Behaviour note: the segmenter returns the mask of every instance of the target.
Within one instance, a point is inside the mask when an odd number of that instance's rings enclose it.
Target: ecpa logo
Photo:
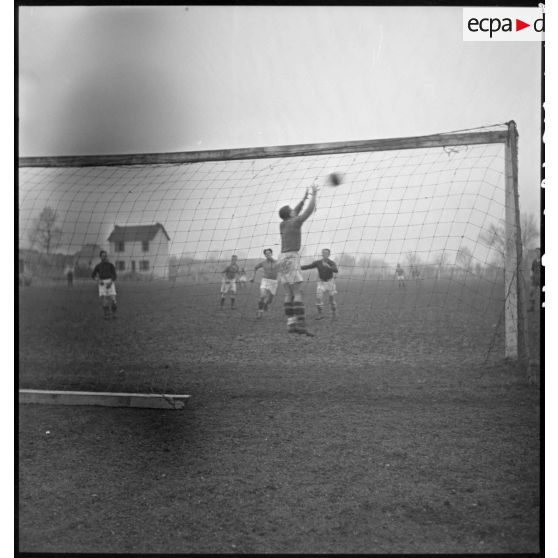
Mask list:
[[[544,41],[544,12],[542,7],[538,8],[463,8],[463,40],[468,41]]]

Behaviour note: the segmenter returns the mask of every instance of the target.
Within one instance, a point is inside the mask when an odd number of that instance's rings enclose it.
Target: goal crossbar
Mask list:
[[[73,156],[33,157],[19,157],[19,167],[59,167],[106,166],[195,163],[199,162],[288,157],[349,153],[445,147],[498,143],[507,143],[509,136],[508,130],[451,133],[421,136],[355,141],[289,145],[278,146],[182,152]]]

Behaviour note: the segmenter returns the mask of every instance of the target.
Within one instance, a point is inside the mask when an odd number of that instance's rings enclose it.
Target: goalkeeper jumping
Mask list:
[[[301,231],[302,225],[315,210],[318,187],[315,183],[312,187],[312,194],[306,208],[301,211],[308,196],[308,190],[301,202],[294,208],[283,206],[279,211],[279,215],[282,220],[280,224],[281,244],[281,254],[278,261],[279,279],[283,284],[285,288],[284,310],[287,317],[287,327],[289,333],[296,333],[313,336],[306,328],[302,286],[303,278],[300,265]]]

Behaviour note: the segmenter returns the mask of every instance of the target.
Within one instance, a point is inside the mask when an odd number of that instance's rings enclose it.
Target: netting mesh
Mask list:
[[[431,331],[419,340],[406,339],[403,330],[389,338],[394,354],[418,343],[423,352],[447,335],[449,347],[458,347],[457,354],[486,358],[489,351],[500,351],[504,296],[502,238],[497,237],[504,219],[504,146],[498,143],[467,146],[176,164],[19,168],[19,222],[22,343],[21,359],[23,387],[84,388],[136,389],[154,391],[181,389],[169,370],[225,361],[232,365],[246,366],[246,351],[238,355],[233,339],[243,332],[258,334],[285,335],[281,304],[276,304],[265,324],[253,322],[258,299],[258,281],[250,283],[255,264],[262,260],[264,247],[280,253],[278,208],[296,204],[310,185],[335,170],[344,177],[339,187],[321,187],[316,211],[303,226],[302,263],[319,259],[322,248],[328,248],[340,271],[337,276],[338,336],[356,336],[355,328],[374,336],[375,328],[400,324]],[[106,249],[118,272],[119,323],[103,324],[91,273],[101,249]],[[222,274],[234,253],[243,272],[239,273],[234,331],[223,326],[219,303]],[[315,270],[304,272],[307,313],[312,313],[317,275]],[[178,351],[171,365],[161,355],[161,348],[170,344]],[[123,328],[136,327],[136,335],[127,340]],[[404,269],[404,280],[397,280],[396,264]],[[67,277],[70,269],[74,278],[71,287]]]

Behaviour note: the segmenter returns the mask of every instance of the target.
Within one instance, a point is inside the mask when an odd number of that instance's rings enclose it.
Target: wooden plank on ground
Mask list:
[[[72,391],[60,391],[42,390],[20,389],[19,394],[19,404],[29,404],[80,405],[117,407],[182,410],[190,396],[186,395],[154,394],[126,393],[98,392]]]

